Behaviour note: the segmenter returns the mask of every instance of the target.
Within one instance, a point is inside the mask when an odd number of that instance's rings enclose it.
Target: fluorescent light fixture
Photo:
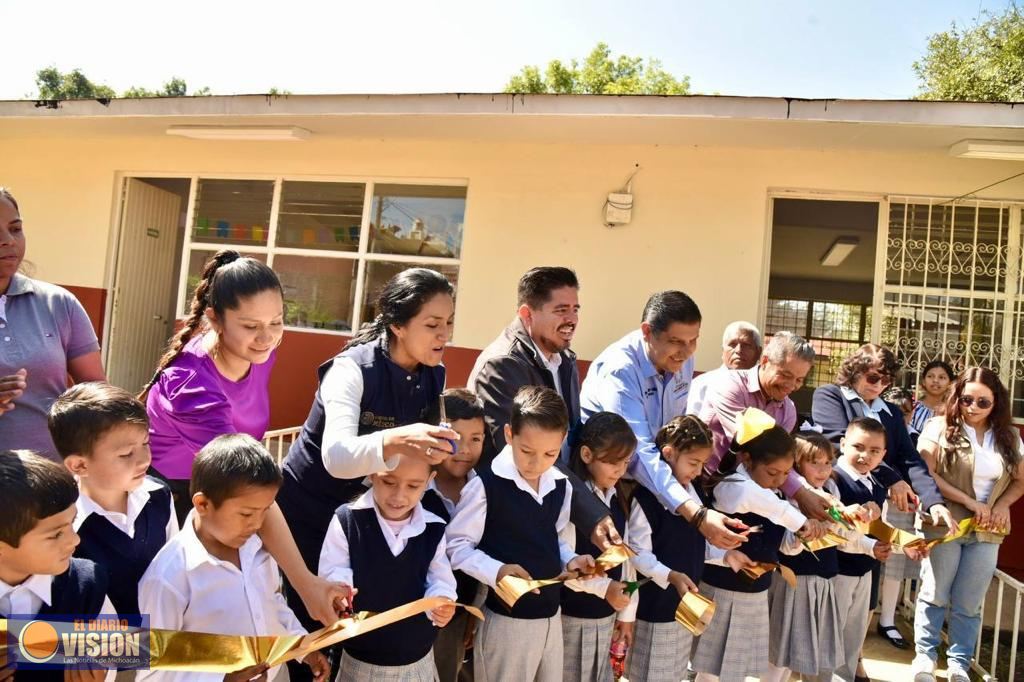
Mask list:
[[[949,151],[950,155],[962,158],[973,158],[997,160],[1007,160],[1024,161],[1024,141],[976,140],[969,139],[958,142],[951,146]]]
[[[836,239],[824,254],[820,257],[820,265],[827,267],[835,267],[840,265],[859,244],[859,238],[843,236]]]
[[[170,135],[207,140],[267,141],[294,141],[307,139],[312,133],[306,129],[294,126],[253,126],[175,125],[167,128],[166,133]]]

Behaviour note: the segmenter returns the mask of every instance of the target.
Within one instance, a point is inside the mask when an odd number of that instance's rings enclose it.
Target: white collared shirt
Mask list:
[[[76,533],[91,514],[96,514],[105,518],[119,530],[126,534],[130,538],[134,539],[135,523],[150,498],[150,492],[161,489],[163,484],[147,477],[140,486],[128,494],[126,513],[105,510],[81,489],[76,505],[76,515],[72,525]],[[165,530],[167,542],[179,532],[179,529],[172,498],[170,502],[170,515]]]
[[[995,444],[994,432],[991,428],[987,429],[982,441],[978,442],[976,429],[966,424],[962,424],[963,434],[971,446],[974,460],[973,478],[972,482],[975,499],[983,504],[987,502],[996,483],[1005,470],[1005,464]],[[934,418],[927,422],[918,441],[929,441],[937,444],[945,443],[944,435],[946,427],[944,418]],[[1024,443],[1018,440],[1019,451],[1024,452]]]
[[[714,491],[715,509],[727,515],[741,513],[753,513],[763,517],[794,532],[802,528],[807,521],[807,517],[795,507],[776,495],[774,490],[762,487],[751,479],[744,465],[740,464],[735,473],[729,476],[716,486]]]
[[[412,514],[395,533],[390,521],[383,518],[370,490],[349,505],[352,510],[373,509],[383,536],[393,556],[398,556],[407,546],[409,539],[420,535],[426,530],[428,522],[444,524],[443,519],[424,509],[421,504],[417,504]],[[353,586],[353,573],[348,539],[337,516],[332,516],[320,555],[318,574],[328,580]],[[453,600],[457,599],[456,582],[446,552],[445,539],[443,535],[429,564],[424,592],[425,597],[443,596]]]
[[[428,490],[433,490],[440,500],[448,513],[450,518],[454,516],[457,505],[457,502],[450,499],[436,486],[436,477],[431,479],[428,485]],[[467,475],[467,483],[477,476],[475,470],[470,469]]]
[[[531,337],[531,342],[536,353],[542,364],[548,370],[552,376],[554,387],[559,396],[564,398],[560,381],[559,370],[563,359],[561,353],[556,353],[549,359],[547,355],[540,349],[535,340]]]
[[[840,389],[844,397],[849,401],[859,401],[862,405],[865,417],[869,417],[881,421],[880,415],[883,411],[891,416],[891,412],[887,403],[878,396],[869,403],[862,398],[851,388],[847,386],[841,386]]]
[[[844,456],[840,456],[836,464],[836,466],[848,475],[854,481],[863,483],[869,491],[873,491],[874,486],[872,476],[870,474],[862,474],[855,469],[846,460]]]
[[[467,483],[453,517],[447,527],[446,536],[448,547],[448,554],[453,569],[462,571],[492,588],[496,586],[497,575],[503,564],[477,548],[484,532],[487,510],[486,493],[481,479],[477,477]],[[557,469],[551,466],[539,479],[537,491],[521,476],[514,463],[511,445],[507,445],[491,462],[493,474],[511,481],[521,490],[529,494],[540,506],[543,502],[544,497],[555,489],[556,481],[567,477]],[[578,555],[564,542],[563,532],[569,524],[572,490],[567,481],[565,488],[565,497],[556,522],[556,530],[559,535],[559,551],[563,567]],[[555,576],[535,576],[535,578],[549,578]]]
[[[266,635],[307,634],[286,603],[280,589],[280,574],[276,563],[264,549],[258,535],[253,535],[239,549],[240,568],[211,555],[197,536],[193,523],[194,509],[186,519],[181,531],[158,553],[139,583],[139,611],[150,615],[150,627],[164,629],[232,635]],[[182,682],[223,680],[223,674],[165,671],[139,672],[138,679]]]

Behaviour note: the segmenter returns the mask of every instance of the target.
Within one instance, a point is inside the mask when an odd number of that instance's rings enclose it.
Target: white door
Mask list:
[[[114,284],[110,340],[106,363],[107,376],[110,382],[136,393],[148,381],[172,331],[173,319],[167,318],[168,302],[175,293],[166,288],[173,278],[181,200],[178,195],[130,177],[126,181],[122,211],[120,240]]]

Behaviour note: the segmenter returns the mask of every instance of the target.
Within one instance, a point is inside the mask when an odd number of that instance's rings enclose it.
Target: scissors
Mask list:
[[[444,398],[443,395],[439,397],[439,418],[440,416],[439,428],[452,429],[452,425],[447,418]],[[451,446],[453,456],[457,453],[458,449],[457,442],[451,439],[445,439]]]

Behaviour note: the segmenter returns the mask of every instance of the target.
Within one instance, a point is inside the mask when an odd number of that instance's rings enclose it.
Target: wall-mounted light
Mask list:
[[[843,236],[838,238],[833,242],[825,253],[820,257],[820,265],[827,267],[835,267],[841,264],[859,244],[859,238],[846,236]]]
[[[1024,141],[978,140],[968,140],[958,142],[951,146],[949,151],[950,155],[962,158],[973,158],[999,160],[1011,160],[1020,161],[1024,160]]]
[[[260,141],[299,141],[307,139],[312,133],[306,129],[294,126],[226,126],[176,125],[166,128],[166,134],[196,139],[211,140]]]

